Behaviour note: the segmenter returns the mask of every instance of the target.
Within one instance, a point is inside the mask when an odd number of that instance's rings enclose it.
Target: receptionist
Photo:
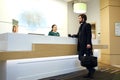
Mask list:
[[[51,28],[52,28],[50,32],[47,34],[50,36],[60,36],[59,32],[57,32],[57,25],[55,24],[53,24]]]

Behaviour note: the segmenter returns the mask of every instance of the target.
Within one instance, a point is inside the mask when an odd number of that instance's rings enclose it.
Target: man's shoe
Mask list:
[[[90,72],[90,74],[89,78],[92,79],[94,78],[94,74],[96,70],[94,68],[91,74]]]
[[[84,78],[89,78],[90,76],[89,75],[85,75],[85,76],[82,77]]]
[[[93,76],[89,76],[90,79],[94,79],[94,77]]]
[[[89,78],[90,80],[94,80],[94,73],[90,74]]]

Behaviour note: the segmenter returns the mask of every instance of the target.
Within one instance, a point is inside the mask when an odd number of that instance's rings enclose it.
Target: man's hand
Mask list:
[[[87,44],[87,48],[91,48],[91,45],[89,44]]]
[[[68,37],[72,37],[72,35],[70,34],[68,34]]]

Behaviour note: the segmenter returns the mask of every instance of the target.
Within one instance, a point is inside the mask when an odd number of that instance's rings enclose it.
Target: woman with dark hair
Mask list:
[[[52,28],[48,35],[51,36],[60,36],[59,32],[57,32],[57,26],[58,25],[54,24],[53,23]]]

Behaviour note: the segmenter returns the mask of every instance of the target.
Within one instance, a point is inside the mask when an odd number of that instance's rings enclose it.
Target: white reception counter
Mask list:
[[[78,58],[76,54],[76,39],[74,38],[63,37],[45,36],[38,35],[24,34],[5,33],[4,34],[0,34],[0,80],[36,80],[41,79],[47,77],[63,74],[80,70],[83,70],[84,68],[80,66]],[[95,48],[107,48],[107,46],[105,45],[99,45],[95,44],[94,47]],[[99,53],[98,51],[97,53]]]
[[[32,51],[32,44],[76,44],[76,39],[65,37],[61,37],[47,36],[38,35],[26,34],[11,33],[3,33],[5,34],[0,34],[0,51]]]

